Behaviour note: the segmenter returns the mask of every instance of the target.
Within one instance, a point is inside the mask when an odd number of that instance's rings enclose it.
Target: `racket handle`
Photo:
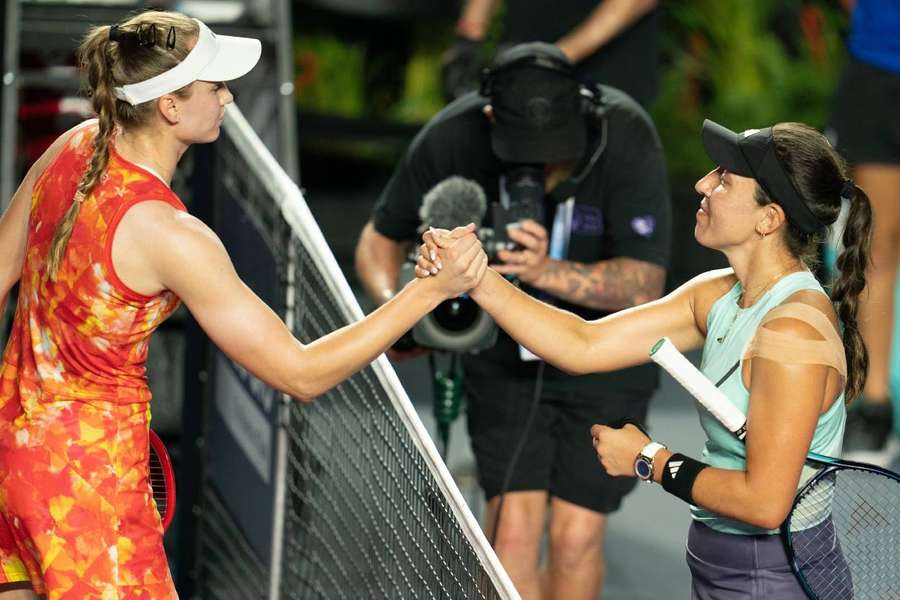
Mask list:
[[[685,358],[668,338],[661,338],[650,350],[650,358],[662,367],[689,392],[723,425],[743,441],[746,434],[746,417],[738,408],[731,403],[722,391],[718,388],[698,369]]]

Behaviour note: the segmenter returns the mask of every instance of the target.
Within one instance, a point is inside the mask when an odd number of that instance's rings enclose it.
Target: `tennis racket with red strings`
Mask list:
[[[168,529],[174,517],[176,505],[176,498],[175,475],[170,458],[164,444],[157,434],[152,429],[149,433],[149,476],[153,497],[160,515],[164,530]]]

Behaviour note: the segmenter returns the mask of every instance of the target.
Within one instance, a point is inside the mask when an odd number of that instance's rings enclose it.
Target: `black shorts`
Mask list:
[[[852,165],[865,164],[900,164],[900,112],[896,107],[900,94],[900,74],[884,70],[856,60],[851,57],[843,73],[834,97],[829,127],[827,131],[828,137],[839,151]]]
[[[612,392],[594,395],[572,391],[572,381],[551,380],[543,381],[543,391],[537,412],[506,491],[548,490],[551,495],[601,513],[609,513],[618,509],[624,496],[635,487],[637,480],[631,477],[610,477],[599,462],[592,444],[590,429],[593,424],[620,426],[627,422],[634,422],[644,426],[650,393]],[[466,375],[468,429],[477,465],[479,480],[488,500],[501,492],[510,460],[523,432],[533,397],[535,379],[509,379],[472,372],[468,369]]]

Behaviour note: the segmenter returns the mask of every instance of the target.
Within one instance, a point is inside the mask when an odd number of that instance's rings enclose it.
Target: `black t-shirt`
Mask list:
[[[576,66],[577,73],[585,80],[611,86],[626,92],[646,107],[657,94],[660,74],[660,9],[655,9],[589,56],[580,61]],[[503,42],[512,44],[536,41],[554,43],[577,27],[589,17],[599,4],[598,0],[505,0],[505,13]]]
[[[591,167],[586,157],[576,172],[584,175],[574,192],[575,201],[566,259],[588,264],[616,257],[630,257],[667,267],[670,255],[671,211],[664,157],[657,133],[648,115],[636,102],[618,90],[601,85],[606,107],[605,148]],[[450,176],[457,175],[476,181],[485,191],[489,203],[499,201],[499,178],[505,166],[491,151],[490,124],[481,111],[487,100],[472,92],[450,104],[433,118],[415,137],[376,204],[373,217],[375,230],[396,241],[418,240],[419,236],[419,209],[424,195],[434,186]],[[648,365],[617,372],[571,377],[549,367],[544,374],[549,377],[566,377],[579,387],[595,390],[594,383],[606,389],[648,391],[656,386],[656,370]],[[534,372],[535,364],[519,360],[517,344],[502,333],[495,347],[480,353],[474,360],[492,362],[509,377],[527,377]],[[603,125],[586,118],[585,125],[589,129],[588,158],[603,142]],[[555,300],[554,304],[591,320],[607,313]],[[554,211],[547,210],[544,225],[550,231]],[[488,217],[483,225],[491,225]]]

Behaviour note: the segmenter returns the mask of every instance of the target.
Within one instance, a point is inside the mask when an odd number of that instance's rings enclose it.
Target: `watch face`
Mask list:
[[[651,474],[651,466],[649,462],[642,458],[638,458],[635,462],[634,466],[636,475],[641,479],[646,480],[650,478]]]

